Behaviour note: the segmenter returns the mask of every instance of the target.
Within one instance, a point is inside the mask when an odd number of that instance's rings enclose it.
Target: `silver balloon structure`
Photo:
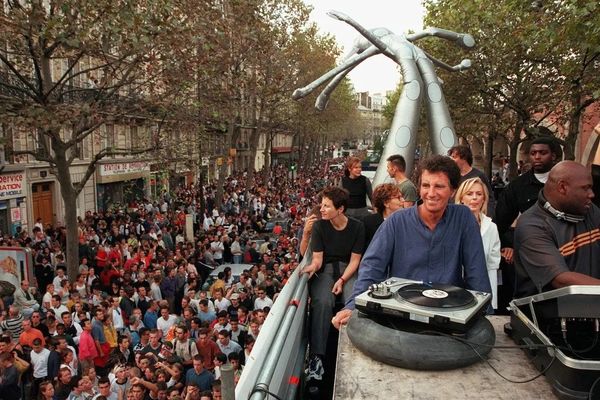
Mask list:
[[[464,58],[459,65],[451,66],[435,58],[416,46],[414,42],[425,37],[439,37],[453,42],[464,49],[469,49],[476,45],[472,35],[431,27],[417,33],[397,35],[385,27],[368,30],[347,15],[337,11],[330,11],[328,15],[354,27],[361,35],[355,41],[353,47],[340,64],[303,88],[296,89],[291,97],[297,100],[306,96],[324,83],[329,81],[316,100],[315,108],[324,110],[332,92],[349,72],[367,58],[379,54],[384,54],[400,66],[403,79],[403,89],[394,116],[381,159],[386,160],[390,155],[399,154],[405,158],[407,165],[407,171],[412,171],[417,140],[418,123],[421,104],[425,97],[432,149],[435,154],[445,154],[456,142],[456,135],[441,86],[441,82],[435,71],[435,65],[452,72],[465,70],[471,66],[470,60]],[[387,176],[386,166],[385,162],[380,162],[373,181],[374,186],[384,182]]]

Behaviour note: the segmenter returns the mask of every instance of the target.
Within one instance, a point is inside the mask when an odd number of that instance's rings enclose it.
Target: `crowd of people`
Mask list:
[[[13,237],[3,235],[2,246],[21,246],[30,248],[33,256],[35,281],[22,280],[12,293],[5,293],[0,320],[0,398],[14,400],[22,398],[66,400],[169,399],[207,400],[221,398],[220,366],[230,364],[237,382],[271,306],[291,273],[298,265],[298,230],[319,189],[340,179],[339,174],[321,166],[299,171],[293,178],[284,166],[272,168],[268,176],[257,172],[248,183],[247,173],[235,173],[226,179],[220,208],[216,206],[217,185],[191,185],[177,187],[154,201],[143,200],[129,204],[127,208],[85,213],[79,220],[79,264],[77,276],[67,276],[65,253],[65,229],[36,222],[32,230]],[[210,275],[221,264],[249,264],[239,276],[233,276],[231,268],[225,268],[215,276]],[[192,215],[194,238],[185,238],[185,214]]]
[[[221,398],[221,366],[231,366],[236,383],[275,299],[309,247],[313,255],[301,272],[310,275],[310,356],[307,378],[321,380],[324,374],[323,359],[328,354],[327,337],[332,322],[337,328],[351,318],[355,296],[390,276],[447,284],[493,293],[493,303],[488,312],[503,312],[515,294],[526,295],[574,283],[598,284],[598,269],[586,270],[578,253],[589,244],[592,258],[600,254],[597,238],[583,244],[588,226],[597,226],[599,216],[592,204],[591,178],[582,166],[560,161],[560,147],[551,138],[540,138],[530,144],[530,169],[511,182],[496,200],[488,178],[473,166],[473,156],[468,146],[454,146],[447,155],[422,159],[418,173],[413,181],[402,156],[394,155],[385,160],[390,182],[373,188],[361,174],[360,158],[348,157],[343,171],[330,170],[327,164],[297,171],[295,177],[282,165],[249,178],[246,173],[235,173],[225,180],[222,200],[218,207],[216,185],[179,186],[154,201],[145,200],[130,204],[128,208],[85,213],[79,220],[79,264],[77,276],[67,276],[65,254],[65,229],[36,223],[31,232],[1,239],[1,245],[30,247],[34,258],[35,284],[24,280],[10,293],[3,293],[0,323],[0,398],[71,400],[169,399],[204,400]],[[227,267],[215,274],[218,265],[248,263],[248,267],[238,277]],[[194,237],[185,237],[187,214],[192,216]],[[571,231],[564,223],[576,223],[576,238]],[[526,211],[536,205],[537,217]],[[537,232],[533,240],[522,232]],[[367,197],[375,209],[367,210]],[[560,245],[552,241],[560,235]]]

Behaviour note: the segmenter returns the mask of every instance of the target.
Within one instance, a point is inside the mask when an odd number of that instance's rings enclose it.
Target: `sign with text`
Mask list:
[[[6,174],[0,175],[0,200],[23,197],[25,196],[24,172],[20,172],[18,173]]]
[[[129,162],[127,163],[122,163],[100,164],[99,167],[99,172],[101,176],[111,176],[125,174],[133,173],[150,172],[150,165],[146,162]]]

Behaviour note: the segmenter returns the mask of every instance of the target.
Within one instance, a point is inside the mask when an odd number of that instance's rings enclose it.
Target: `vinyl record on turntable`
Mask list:
[[[455,308],[468,306],[476,302],[475,298],[472,293],[464,289],[450,285],[438,284],[423,284],[418,283],[406,285],[400,288],[396,293],[399,298],[410,303],[420,306],[439,308]]]

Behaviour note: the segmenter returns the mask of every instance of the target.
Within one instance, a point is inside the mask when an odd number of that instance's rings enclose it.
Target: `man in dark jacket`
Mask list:
[[[560,147],[553,137],[548,136],[535,139],[531,142],[529,153],[531,169],[510,182],[499,198],[496,208],[494,221],[497,225],[501,241],[501,252],[503,259],[501,266],[503,283],[499,288],[499,305],[498,310],[504,310],[512,298],[514,293],[515,275],[513,263],[514,233],[513,224],[519,215],[534,205],[538,198],[539,191],[543,188],[548,176],[549,172],[562,155]]]
[[[67,342],[65,337],[61,336],[56,336],[52,342],[55,348],[51,352],[48,358],[47,369],[47,373],[48,379],[53,380],[57,378],[59,372],[61,361],[61,352],[67,349]]]
[[[166,272],[166,277],[162,281],[160,285],[161,292],[163,299],[169,301],[169,309],[171,313],[175,312],[175,297],[177,281],[175,276],[176,274],[176,268],[169,269]]]

